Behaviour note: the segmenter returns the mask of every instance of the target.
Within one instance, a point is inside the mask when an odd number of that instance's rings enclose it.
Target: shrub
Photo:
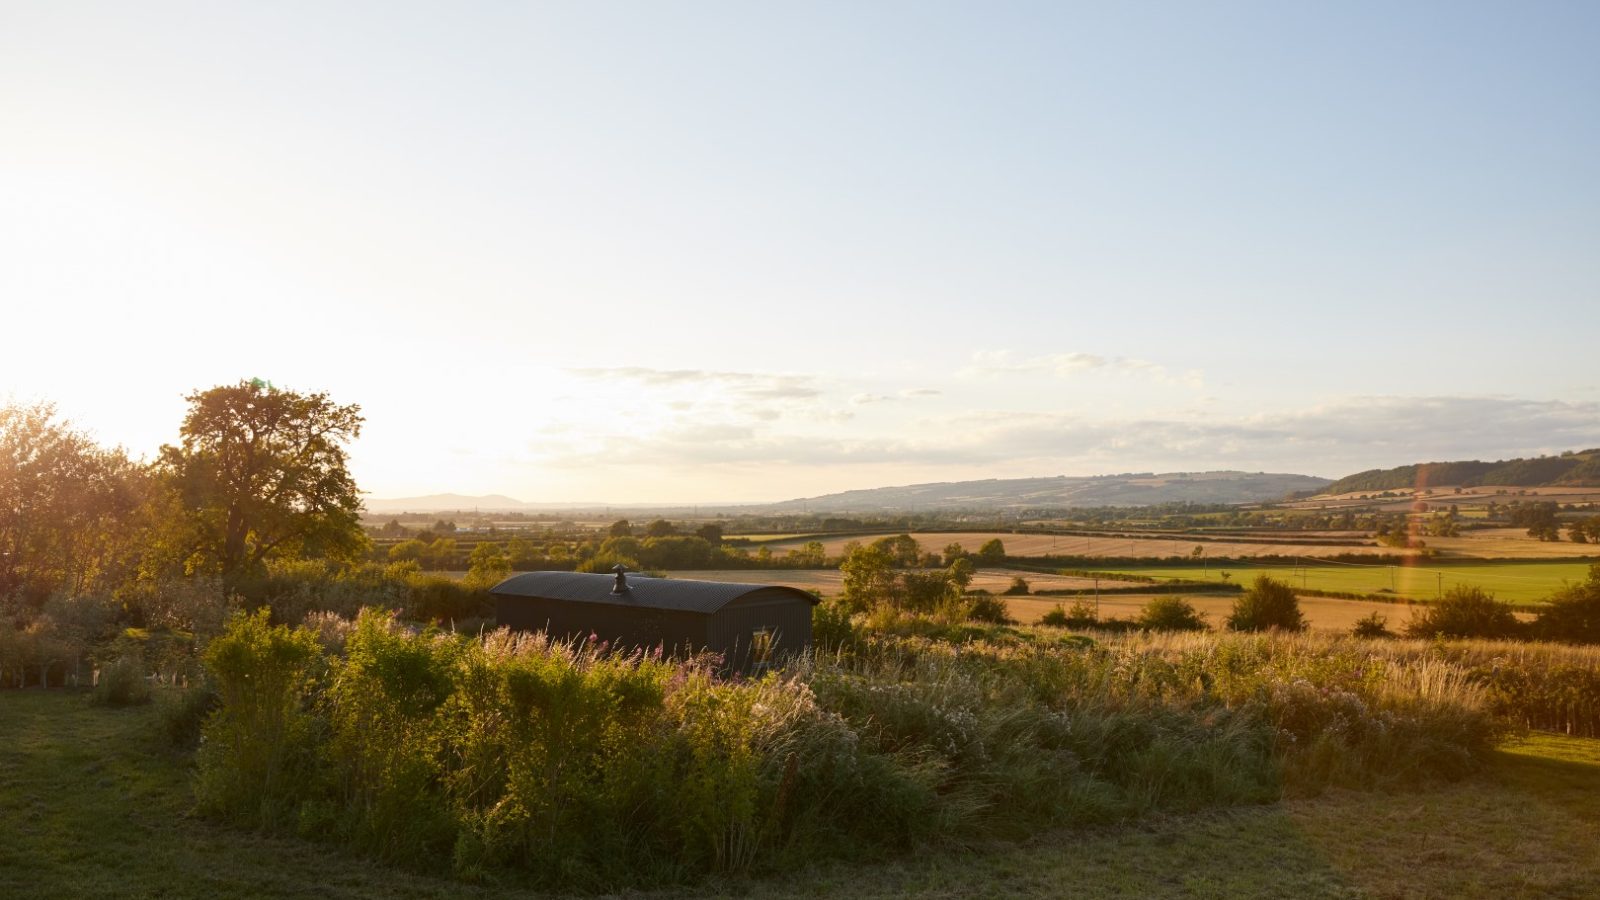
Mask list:
[[[1523,629],[1510,604],[1496,599],[1493,594],[1478,587],[1462,585],[1450,588],[1441,599],[1422,608],[1421,613],[1415,613],[1406,627],[1407,635],[1413,637],[1508,638],[1518,635]]]
[[[1180,597],[1169,595],[1154,598],[1145,605],[1136,620],[1141,628],[1159,631],[1204,631],[1210,629],[1205,620],[1205,616],[1199,612],[1188,602]]]
[[[160,710],[163,731],[174,746],[191,750],[198,745],[207,718],[219,706],[219,698],[214,690],[203,683],[191,688],[170,692],[162,699]]]
[[[210,643],[204,655],[205,668],[221,702],[218,710],[205,721],[197,763],[196,793],[201,807],[261,829],[284,825],[297,814],[300,800],[311,791],[316,752],[315,721],[306,704],[325,662],[316,636],[309,630],[270,625],[270,612],[263,610],[231,619],[224,633]]]
[[[1009,614],[1005,601],[999,597],[987,594],[976,594],[969,598],[966,614],[967,620],[1002,625],[1015,623]]]
[[[1100,620],[1097,615],[1095,605],[1087,600],[1078,599],[1070,608],[1064,608],[1059,602],[1041,618],[1040,624],[1078,629],[1098,628],[1119,631],[1130,630],[1137,627],[1133,621],[1114,619]]]
[[[1531,629],[1541,639],[1563,642],[1600,644],[1600,564],[1591,565],[1586,581],[1575,584],[1566,585],[1555,592],[1540,611]]]
[[[1387,627],[1387,618],[1377,612],[1373,612],[1355,623],[1352,630],[1352,635],[1359,638],[1378,639],[1395,638],[1396,634]]]
[[[832,649],[848,643],[855,638],[855,629],[852,623],[852,613],[850,607],[839,598],[825,600],[812,608],[812,642],[819,648]]]
[[[1009,586],[1004,592],[1007,595],[1025,595],[1030,593],[1030,585],[1028,581],[1021,576],[1014,576]]]
[[[444,623],[486,616],[492,612],[492,601],[486,590],[473,589],[449,578],[438,576],[418,576],[409,580],[410,595],[406,607],[407,616],[418,621]]]
[[[1226,621],[1229,629],[1236,631],[1265,631],[1269,630],[1302,631],[1307,627],[1299,607],[1298,600],[1290,585],[1263,575],[1256,578],[1251,587],[1236,599],[1232,612]]]
[[[142,657],[134,654],[121,655],[100,670],[100,674],[91,697],[96,704],[116,707],[141,704],[150,702],[151,694]]]

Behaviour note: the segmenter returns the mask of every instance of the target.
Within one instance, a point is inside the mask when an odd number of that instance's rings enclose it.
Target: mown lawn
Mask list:
[[[1360,897],[1600,897],[1600,741],[1538,735],[1500,752],[1492,771],[1468,782],[1411,794],[1337,792],[1314,800],[1156,820],[1114,830],[1043,833],[1025,844],[933,850],[879,866],[826,864],[776,877],[729,878],[692,888],[641,896],[738,896],[764,898],[815,896]],[[0,898],[187,897],[533,897],[517,889],[470,885],[401,872],[295,840],[258,837],[197,819],[190,813],[186,757],[165,746],[154,707],[115,711],[91,707],[82,695],[58,691],[0,692]]]
[[[1499,599],[1520,604],[1533,604],[1546,598],[1565,581],[1578,582],[1586,579],[1590,564],[1582,562],[1533,562],[1466,564],[1420,562],[1415,566],[1316,565],[1298,566],[1261,566],[1233,564],[1186,567],[1112,567],[1107,571],[1160,578],[1220,582],[1222,572],[1227,572],[1232,583],[1246,585],[1260,574],[1285,581],[1298,588],[1370,594],[1393,592],[1395,596],[1426,600],[1457,585],[1477,586],[1495,594]]]

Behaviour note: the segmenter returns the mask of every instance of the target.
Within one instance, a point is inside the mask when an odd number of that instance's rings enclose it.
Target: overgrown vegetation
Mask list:
[[[1416,794],[1342,791],[1280,803],[1143,819],[1129,826],[1039,832],[1016,844],[978,843],[898,856],[877,864],[820,860],[764,878],[729,875],[666,896],[777,898],[942,896],[1099,897],[1345,898],[1393,893],[1397,884],[1416,897],[1589,897],[1600,894],[1600,859],[1592,852],[1600,813],[1591,799],[1600,791],[1600,741],[1536,734],[1492,754],[1483,775]],[[349,900],[456,898],[463,900],[545,900],[549,894],[498,880],[475,884],[433,877],[311,840],[256,834],[193,813],[189,766],[158,737],[162,696],[154,704],[114,711],[91,707],[76,692],[29,690],[0,696],[8,737],[0,746],[0,897],[161,897],[170,900],[209,900],[218,896],[325,897]]]
[[[1487,693],[1461,669],[1435,658],[1374,655],[1364,645],[1281,637],[1130,638],[1100,645],[1007,627],[970,631],[964,642],[869,632],[796,668],[755,681],[720,681],[702,661],[607,655],[590,645],[563,646],[536,635],[411,632],[383,613],[365,612],[330,653],[323,632],[273,625],[265,614],[237,618],[206,653],[221,705],[205,726],[196,787],[205,810],[249,826],[342,843],[383,859],[479,878],[510,871],[538,885],[595,888],[677,882],[711,873],[778,868],[818,856],[869,857],[928,842],[1022,835],[1052,825],[1115,821],[1153,811],[1257,803],[1291,792],[1458,777],[1472,770],[1500,733]]]

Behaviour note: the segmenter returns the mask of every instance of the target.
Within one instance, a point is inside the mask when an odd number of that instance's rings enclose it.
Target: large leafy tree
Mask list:
[[[1288,584],[1263,575],[1256,578],[1251,587],[1236,600],[1231,614],[1226,619],[1228,628],[1235,631],[1265,631],[1275,629],[1290,631],[1303,631],[1307,626],[1292,587]]]
[[[53,406],[0,405],[0,605],[13,600],[35,608],[52,592],[78,593],[103,588],[121,577],[129,564],[145,486],[143,472],[119,449],[104,449],[57,417]]]
[[[313,556],[338,560],[358,557],[367,543],[359,523],[360,493],[348,470],[345,446],[359,436],[363,418],[357,405],[336,405],[325,393],[301,394],[255,380],[193,393],[180,431],[181,443],[162,447],[160,464],[181,507],[182,538],[188,550],[187,569],[217,573],[231,584],[258,570],[273,556]]]

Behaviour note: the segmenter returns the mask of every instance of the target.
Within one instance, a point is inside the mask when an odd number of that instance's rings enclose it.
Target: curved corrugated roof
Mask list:
[[[550,571],[516,574],[493,587],[489,593],[500,596],[549,598],[567,601],[704,613],[713,613],[742,596],[758,591],[776,591],[793,595],[813,603],[819,602],[814,595],[792,587],[779,585],[719,582],[649,577],[628,572],[626,580],[629,590],[620,594],[611,592],[616,581],[614,575]]]

